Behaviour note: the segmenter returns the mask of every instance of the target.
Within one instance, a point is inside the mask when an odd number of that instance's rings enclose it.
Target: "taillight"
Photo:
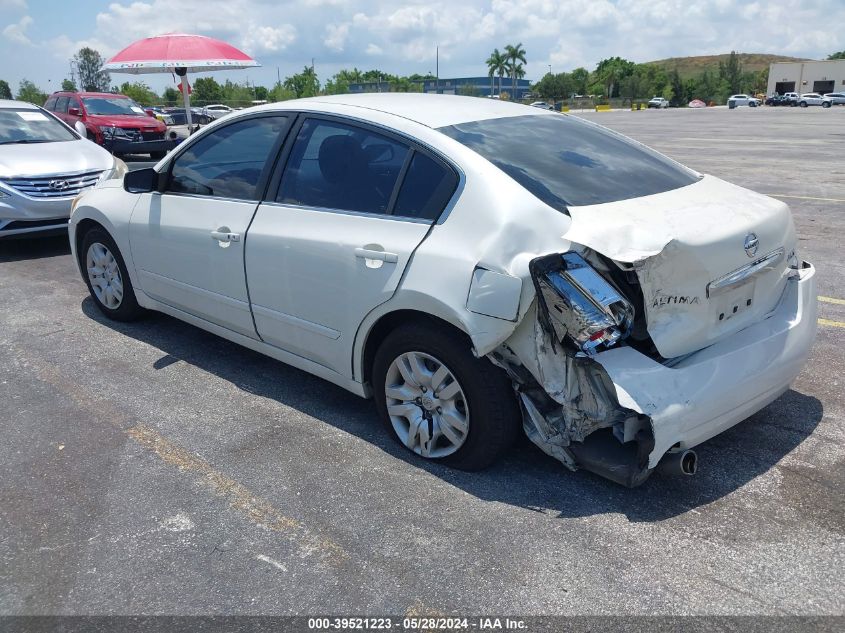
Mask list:
[[[629,335],[634,321],[634,308],[629,302],[576,252],[539,257],[530,263],[530,269],[537,293],[541,323],[561,343],[570,343],[579,351],[592,355],[617,343]]]

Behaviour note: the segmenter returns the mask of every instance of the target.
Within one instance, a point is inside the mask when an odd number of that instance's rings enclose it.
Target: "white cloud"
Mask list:
[[[350,23],[345,23],[341,24],[333,24],[327,25],[325,37],[323,41],[326,47],[334,51],[343,51],[349,35]]]
[[[367,55],[374,56],[378,56],[383,54],[382,48],[377,45],[373,43],[369,43],[365,51]]]
[[[34,21],[32,17],[28,15],[24,15],[17,23],[7,25],[2,31],[2,36],[8,40],[16,44],[30,46],[32,43],[26,32],[28,28]]]
[[[26,0],[0,0],[0,10],[18,10],[27,11],[28,7]]]

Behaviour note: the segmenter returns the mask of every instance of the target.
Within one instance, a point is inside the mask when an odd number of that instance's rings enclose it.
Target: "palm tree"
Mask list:
[[[512,86],[514,97],[516,96],[516,88],[517,74],[521,77],[525,74],[522,64],[527,63],[526,58],[526,52],[521,42],[514,46],[510,45],[506,45],[505,50],[505,56],[508,65],[509,71],[512,81]]]
[[[491,97],[493,94],[493,78],[494,74],[498,74],[499,78],[499,93],[501,96],[501,81],[502,77],[507,71],[507,59],[496,47],[485,63],[487,64],[489,70],[488,75],[491,81]]]

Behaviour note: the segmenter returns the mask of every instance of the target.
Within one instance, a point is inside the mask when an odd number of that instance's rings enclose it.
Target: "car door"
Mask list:
[[[362,124],[311,116],[304,118],[286,153],[284,172],[273,196],[261,204],[247,236],[246,265],[252,308],[257,330],[263,341],[320,364],[346,376],[351,376],[351,349],[359,324],[372,309],[391,298],[413,253],[456,190],[458,179],[455,170],[405,139]]]
[[[287,115],[265,114],[238,119],[196,139],[170,161],[162,177],[163,187],[159,192],[141,194],[130,220],[130,246],[141,289],[156,300],[207,321],[250,337],[256,337],[249,306],[244,266],[244,239],[289,124]]]

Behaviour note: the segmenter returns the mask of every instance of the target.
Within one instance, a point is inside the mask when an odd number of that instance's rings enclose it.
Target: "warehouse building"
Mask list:
[[[783,94],[789,92],[805,93],[814,92],[822,94],[833,92],[845,91],[845,60],[829,60],[827,61],[785,62],[772,63],[770,67],[767,94]]]

